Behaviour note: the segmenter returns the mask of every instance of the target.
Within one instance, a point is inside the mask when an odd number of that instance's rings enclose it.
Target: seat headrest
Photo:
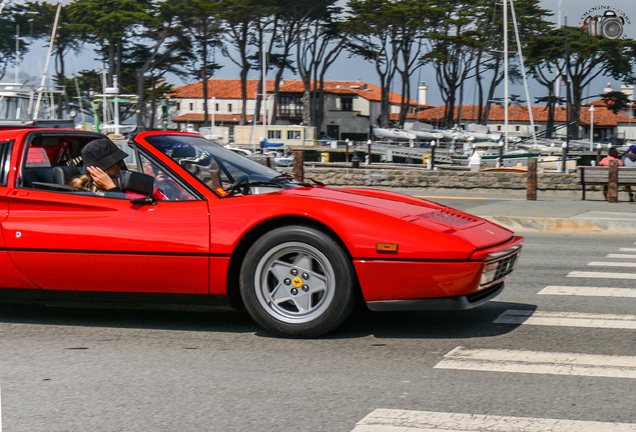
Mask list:
[[[196,156],[196,150],[194,147],[188,146],[185,146],[181,147],[177,147],[171,150],[171,156],[172,158],[181,157],[181,158],[188,157],[192,157]]]
[[[74,166],[57,166],[53,168],[53,182],[57,184],[64,185],[68,184],[73,178],[81,175],[79,168]]]

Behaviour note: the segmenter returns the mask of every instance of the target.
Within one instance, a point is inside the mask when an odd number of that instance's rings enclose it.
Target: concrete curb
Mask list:
[[[480,216],[516,232],[536,232],[559,233],[618,235],[636,235],[636,223],[630,221],[606,219],[607,220],[578,218],[547,218],[525,217]]]

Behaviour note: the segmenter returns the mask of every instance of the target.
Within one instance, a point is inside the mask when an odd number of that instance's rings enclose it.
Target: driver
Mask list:
[[[128,155],[107,138],[99,138],[88,143],[82,148],[81,153],[85,174],[71,181],[70,184],[79,188],[95,192],[121,192],[118,183],[121,169],[126,167],[123,161]]]

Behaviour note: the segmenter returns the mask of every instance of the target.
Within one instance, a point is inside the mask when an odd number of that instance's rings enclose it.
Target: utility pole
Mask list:
[[[566,153],[569,152],[570,130],[570,105],[571,101],[570,88],[569,65],[569,58],[568,37],[567,20],[567,16],[564,16],[565,42],[565,61],[566,83],[566,99],[567,97],[566,106]]]

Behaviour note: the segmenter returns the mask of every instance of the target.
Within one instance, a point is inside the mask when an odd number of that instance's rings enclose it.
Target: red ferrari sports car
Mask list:
[[[74,130],[24,128],[0,130],[0,297],[32,302],[74,301],[78,303],[104,301],[128,304],[213,305],[220,303],[246,308],[255,321],[274,334],[291,337],[318,337],[336,328],[347,318],[357,302],[364,301],[371,310],[380,311],[473,308],[499,295],[519,256],[523,239],[505,228],[451,208],[403,194],[362,188],[336,189],[301,182],[208,141],[196,134],[169,132],[142,132],[120,146],[128,155],[117,192],[96,193],[70,185],[72,179],[82,174],[81,148],[104,135]]]

